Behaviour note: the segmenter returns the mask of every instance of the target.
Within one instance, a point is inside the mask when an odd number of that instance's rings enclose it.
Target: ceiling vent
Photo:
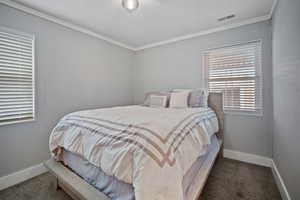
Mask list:
[[[226,16],[218,19],[219,22],[231,19],[235,17],[235,15],[233,14]]]

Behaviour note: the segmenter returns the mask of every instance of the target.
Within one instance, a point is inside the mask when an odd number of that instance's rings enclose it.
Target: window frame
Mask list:
[[[262,66],[262,56],[263,50],[262,52],[263,43],[262,39],[256,39],[258,40],[253,40],[244,42],[240,42],[233,44],[225,45],[217,47],[206,49],[202,51],[202,74],[203,84],[208,90],[209,92],[209,78],[208,74],[209,72],[209,68],[207,64],[206,63],[206,55],[211,52],[215,50],[219,50],[229,48],[246,45],[249,44],[253,43],[257,43],[259,52],[258,53],[258,58],[256,59],[257,63],[255,67],[255,69],[258,75],[254,79],[259,78],[260,84],[260,88],[257,89],[255,86],[255,88],[259,93],[261,104],[261,109],[257,111],[252,111],[234,110],[230,110],[225,108],[224,103],[223,104],[223,109],[225,114],[236,115],[249,116],[262,117],[264,112],[263,93],[263,79],[264,81]],[[225,102],[225,98],[223,94],[223,102]]]
[[[32,56],[32,75],[31,73],[32,78],[31,82],[32,86],[32,118],[28,119],[14,119],[10,121],[2,122],[0,122],[0,126],[23,123],[28,122],[32,122],[36,121],[36,88],[35,65],[35,35],[30,33],[26,33],[22,31],[17,30],[10,28],[2,26],[0,26],[0,31],[6,32],[6,33],[19,35],[19,36],[28,38],[32,40],[32,48],[31,52]]]

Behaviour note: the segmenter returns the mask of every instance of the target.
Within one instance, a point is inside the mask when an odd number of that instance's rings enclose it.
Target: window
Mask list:
[[[258,115],[262,115],[262,83],[261,60],[261,42],[250,42],[250,43],[217,49],[210,50],[204,53],[204,73],[206,76],[206,81],[210,92],[222,92],[224,96],[224,112],[233,112],[253,114]]]
[[[34,36],[23,33],[19,33],[15,31],[1,27],[0,28],[0,124],[6,124],[24,121],[33,120],[34,118]]]

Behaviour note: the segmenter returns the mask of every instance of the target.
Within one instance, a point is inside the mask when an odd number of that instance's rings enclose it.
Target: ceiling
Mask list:
[[[257,18],[262,18],[270,15],[273,4],[275,0],[139,0],[140,6],[135,12],[131,13],[127,12],[121,5],[121,0],[49,0],[14,0],[14,2],[20,3],[26,6],[63,20],[89,30],[110,39],[127,45],[133,48],[138,48],[174,38],[197,33],[225,26],[230,24],[241,23],[250,19]],[[235,18],[218,23],[217,19],[232,14],[236,14]]]

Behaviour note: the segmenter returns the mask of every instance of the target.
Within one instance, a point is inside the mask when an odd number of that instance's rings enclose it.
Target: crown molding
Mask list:
[[[8,6],[22,11],[30,14],[47,20],[53,22],[71,29],[80,32],[91,36],[107,42],[130,50],[136,49],[131,46],[121,42],[112,39],[108,37],[102,35],[90,30],[66,21],[42,12],[24,5],[10,0],[0,0],[0,3],[4,4]]]
[[[253,24],[259,22],[266,21],[270,19],[270,15],[266,15],[264,16],[258,17],[249,19],[241,22],[230,24],[215,28],[195,33],[177,37],[170,39],[154,43],[139,47],[134,49],[136,51],[138,51],[146,49],[155,47],[172,43],[197,37],[209,34],[227,30],[235,28],[246,25]]]
[[[271,19],[274,11],[279,0],[274,0],[272,7],[269,14],[264,16],[249,19],[244,21],[226,25],[219,27],[198,32],[169,39],[153,43],[138,47],[134,47],[124,43],[115,40],[90,30],[66,21],[45,13],[16,2],[9,0],[0,0],[0,3],[4,4],[8,6],[22,11],[39,17],[58,24],[74,30],[91,36],[107,42],[133,51],[138,51],[146,49],[164,45],[181,41],[209,34],[227,30],[259,22],[266,21]]]
[[[278,0],[274,0],[269,14],[269,18],[272,19],[273,15],[278,3]]]

